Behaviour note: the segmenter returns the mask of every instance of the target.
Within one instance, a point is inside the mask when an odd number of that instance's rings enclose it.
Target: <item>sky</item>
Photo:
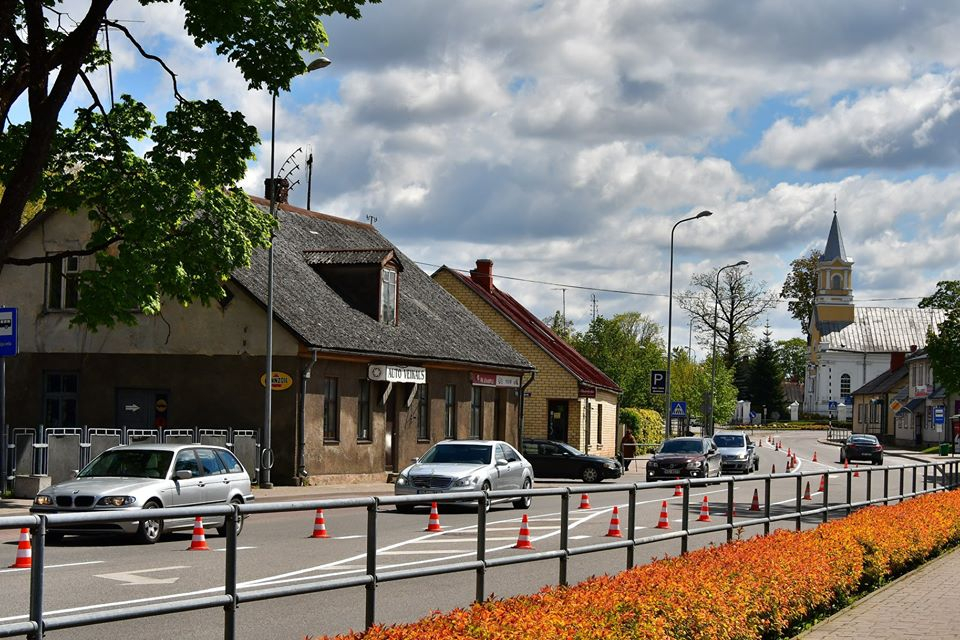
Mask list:
[[[678,226],[674,238],[673,293],[689,289],[691,276],[747,259],[752,277],[777,297],[793,260],[824,246],[836,206],[848,257],[854,261],[854,299],[861,306],[914,306],[943,279],[960,279],[960,14],[951,1],[893,2],[886,0],[725,1],[607,0],[389,0],[364,8],[362,20],[326,19],[331,66],[298,78],[277,100],[277,165],[297,148],[314,157],[311,209],[374,224],[395,245],[430,274],[440,265],[469,270],[480,257],[493,260],[495,283],[541,318],[563,308],[577,330],[585,331],[595,310],[604,317],[635,310],[667,325],[671,229],[677,221],[708,209],[715,215]],[[118,0],[110,12],[177,73],[180,92],[189,98],[217,98],[257,127],[264,142],[242,186],[260,196],[269,168],[271,95],[248,90],[241,76],[209,47],[199,51],[185,34],[179,4],[141,6],[129,0]],[[115,33],[111,37],[115,92],[136,95],[161,114],[170,106],[170,80]],[[774,341],[803,335],[782,300],[760,322],[769,322]],[[689,318],[674,300],[672,345],[689,344]],[[302,171],[289,201],[304,207],[308,181]]]

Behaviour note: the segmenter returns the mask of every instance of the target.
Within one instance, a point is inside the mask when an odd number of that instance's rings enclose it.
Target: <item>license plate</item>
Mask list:
[[[420,494],[429,494],[438,493],[438,491],[437,490],[429,489],[418,489],[417,493]]]

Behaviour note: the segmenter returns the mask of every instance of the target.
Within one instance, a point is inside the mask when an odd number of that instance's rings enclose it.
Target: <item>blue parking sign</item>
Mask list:
[[[17,335],[17,308],[0,308],[0,357],[16,356],[18,352]]]

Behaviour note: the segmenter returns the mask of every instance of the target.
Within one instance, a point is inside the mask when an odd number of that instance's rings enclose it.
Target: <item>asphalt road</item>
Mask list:
[[[68,538],[48,548],[44,605],[48,616],[134,604],[148,605],[193,595],[223,593],[225,541],[209,529],[206,538],[212,552],[189,551],[191,534],[171,534],[154,546],[140,546],[125,538],[103,539]],[[366,509],[324,510],[329,539],[313,539],[314,511],[254,515],[248,519],[239,541],[238,580],[242,588],[291,585],[325,578],[362,574],[365,568]],[[471,507],[441,507],[442,533],[426,532],[428,511],[403,515],[384,507],[378,515],[378,572],[475,559],[476,553],[476,512]],[[357,588],[243,604],[238,611],[238,639],[293,638],[359,629],[364,625],[364,589]],[[467,572],[380,584],[377,590],[377,621],[387,623],[415,620],[431,612],[469,606],[475,594],[475,573]],[[223,638],[223,611],[214,609],[46,633],[46,638],[76,640],[136,637],[211,639]],[[526,513],[498,504],[488,515],[486,533],[488,557],[531,553],[512,548],[517,541],[522,513],[529,515],[530,539],[537,551],[559,549],[560,498],[540,497]],[[578,509],[582,483],[569,482],[577,496],[570,498],[570,546],[607,542],[613,505],[620,507],[620,529],[626,531],[628,493],[589,493],[591,509]],[[816,433],[782,434],[783,451],[776,451],[767,444],[760,450],[760,473],[785,472],[786,448],[797,454],[801,472],[840,470],[837,447],[817,444]],[[485,593],[499,597],[536,592],[541,586],[558,583],[558,560],[550,560],[487,570]],[[682,503],[669,488],[637,492],[637,538],[664,532],[657,528],[663,499],[667,501],[671,531],[680,528]],[[29,600],[29,571],[0,569],[0,623],[25,619]],[[597,574],[618,572],[626,567],[625,549],[571,557],[568,566],[568,580],[572,584]],[[712,485],[691,490],[689,519],[691,530],[710,525],[696,521],[706,495],[713,525],[726,518],[726,485]],[[737,521],[757,517],[750,509],[754,488],[763,498],[763,481],[738,483],[735,496]],[[791,510],[796,502],[796,481],[785,480],[772,483],[771,509]],[[635,563],[681,552],[679,539],[638,547]],[[844,476],[834,472],[830,476],[830,503],[843,502],[846,490]],[[852,500],[866,499],[868,465],[861,465],[860,478],[853,479]],[[15,532],[0,530],[3,560],[15,558]],[[690,549],[726,540],[725,532],[692,537]],[[802,504],[814,509],[822,503],[816,475],[810,482],[813,500]],[[882,474],[874,472],[871,489],[874,498],[883,490]],[[749,537],[763,532],[760,526],[736,531],[737,536]],[[899,473],[890,473],[890,492],[899,491]],[[804,517],[803,527],[816,526],[821,516]],[[887,456],[886,467],[911,462]],[[537,481],[537,487],[562,486],[568,483]],[[794,528],[792,519],[773,526]]]

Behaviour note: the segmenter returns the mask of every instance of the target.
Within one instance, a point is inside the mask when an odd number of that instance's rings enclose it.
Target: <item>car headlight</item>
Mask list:
[[[655,468],[658,466],[658,462],[654,460],[649,460],[647,463],[647,467],[650,468]]]
[[[105,496],[99,500],[97,504],[101,506],[121,507],[130,505],[136,503],[136,498],[133,496]]]
[[[748,458],[748,454],[744,453],[740,454],[739,454],[734,457],[738,460],[745,460]]]
[[[396,486],[406,486],[409,482],[408,478],[405,475],[401,474],[396,478],[395,483]]]
[[[469,477],[458,478],[453,484],[454,487],[459,487],[472,486],[477,483],[477,478],[473,476],[467,476]]]
[[[702,461],[692,461],[687,463],[686,468],[689,469],[698,469],[702,466],[706,466],[706,460]]]
[[[609,469],[615,469],[618,467],[618,463],[614,461],[612,461],[605,463],[605,467]]]
[[[50,506],[54,504],[53,497],[48,495],[36,495],[34,502],[35,505],[44,506]]]

